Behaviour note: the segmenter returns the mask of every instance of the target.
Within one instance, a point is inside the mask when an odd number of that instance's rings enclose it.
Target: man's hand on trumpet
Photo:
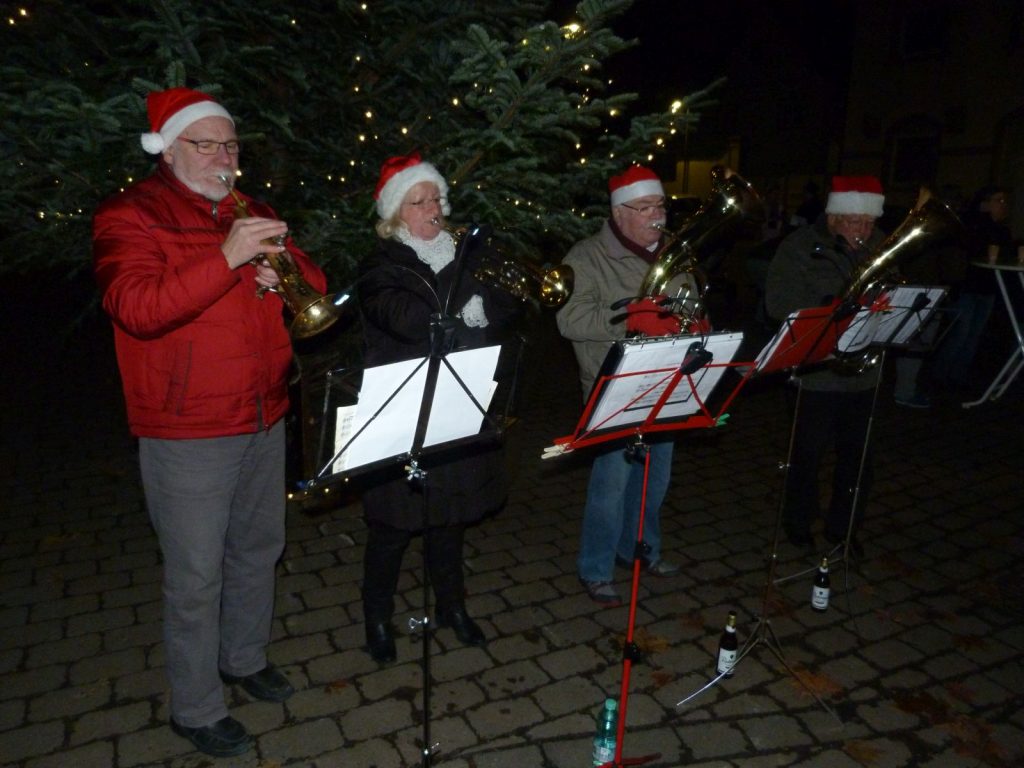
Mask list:
[[[234,221],[226,239],[221,245],[221,249],[230,268],[235,269],[244,264],[252,261],[262,254],[271,253],[280,253],[285,250],[283,243],[288,230],[286,222],[260,217],[249,217],[247,218],[238,218]]]

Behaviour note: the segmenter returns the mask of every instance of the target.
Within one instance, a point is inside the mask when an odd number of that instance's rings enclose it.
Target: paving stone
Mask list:
[[[83,658],[93,656],[99,652],[102,646],[102,638],[98,633],[87,636],[64,639],[53,642],[38,644],[29,649],[25,667],[34,668],[56,664],[78,661]]]
[[[71,665],[69,671],[69,679],[72,684],[82,685],[101,680],[111,679],[127,673],[136,672],[146,668],[146,659],[142,649],[132,648],[117,652],[98,655],[78,661]]]
[[[544,714],[531,699],[524,698],[512,698],[486,704],[466,712],[465,717],[474,731],[482,739],[486,741],[544,721]]]
[[[533,690],[550,682],[550,678],[534,661],[524,660],[493,667],[481,673],[477,678],[490,700],[513,698],[525,692]]]
[[[46,692],[61,687],[67,683],[67,665],[54,665],[43,668],[35,669],[28,672],[18,672],[6,675],[0,688],[0,700],[19,697],[24,697]]]
[[[411,722],[412,710],[411,702],[390,698],[382,701],[369,703],[354,710],[343,714],[339,718],[345,738],[358,741],[392,733],[395,729],[395,724]]]
[[[0,753],[5,761],[16,762],[37,755],[46,755],[53,752],[62,746],[65,735],[64,724],[58,721],[33,724],[0,733]]]
[[[278,759],[282,756],[289,758],[315,757],[331,750],[336,750],[344,744],[343,736],[336,722],[331,718],[321,718],[277,729],[258,738],[259,749],[264,758],[271,760]]]
[[[70,744],[76,746],[107,737],[116,736],[132,731],[150,724],[152,716],[152,707],[147,701],[132,704],[101,709],[80,715],[70,725]]]
[[[109,681],[101,681],[86,686],[63,688],[59,690],[47,692],[30,700],[29,704],[28,719],[33,722],[61,719],[86,713],[103,708],[111,702],[112,687]]]
[[[26,762],[26,768],[67,768],[71,766],[78,768],[108,768],[116,764],[114,744],[111,740],[103,742],[95,742],[75,749],[63,750],[52,755],[32,759]]]

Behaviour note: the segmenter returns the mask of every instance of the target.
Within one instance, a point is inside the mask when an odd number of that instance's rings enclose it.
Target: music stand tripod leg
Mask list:
[[[782,651],[781,644],[772,628],[769,616],[771,593],[776,582],[775,577],[789,475],[789,470],[792,460],[795,441],[797,419],[800,411],[802,396],[802,387],[798,383],[797,396],[791,427],[786,463],[782,465],[783,473],[783,486],[777,511],[772,540],[771,551],[768,558],[768,567],[763,587],[760,614],[754,629],[738,653],[732,668],[733,674],[747,656],[762,644],[766,645],[785,670],[811,694],[822,708],[838,721],[838,715],[788,663]],[[702,687],[676,703],[677,708],[690,701],[719,682],[726,677],[726,673],[720,673]]]
[[[632,664],[641,660],[643,655],[634,641],[634,632],[642,559],[649,548],[643,541],[643,534],[651,456],[650,446],[643,442],[642,436],[638,436],[635,443],[627,449],[633,452],[634,461],[642,454],[644,464],[637,532],[634,552],[629,610],[627,628],[623,646],[623,668],[620,692],[616,738],[616,749],[613,761],[604,765],[610,766],[639,765],[648,763],[661,757],[660,753],[624,759],[622,755],[624,742],[631,671]]]
[[[431,532],[429,516],[428,473],[419,466],[417,460],[412,458],[407,468],[409,482],[419,483],[422,493],[422,523],[423,529],[422,552],[422,619],[410,618],[408,624],[410,632],[421,632],[421,664],[423,683],[423,714],[421,760],[420,764],[421,768],[429,768],[439,745],[431,742],[430,713],[431,683],[432,683],[430,646],[433,633],[430,615],[431,604],[430,555],[430,542]]]

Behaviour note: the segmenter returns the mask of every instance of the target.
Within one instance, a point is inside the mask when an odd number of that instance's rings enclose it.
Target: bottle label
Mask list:
[[[830,588],[825,587],[813,586],[812,593],[811,604],[814,609],[822,611],[826,610],[829,604]]]
[[[717,673],[727,675],[731,674],[737,657],[737,650],[732,650],[720,649],[719,652],[717,668]]]
[[[595,739],[593,754],[593,766],[599,766],[611,762],[615,756],[615,748],[614,739],[600,739]]]

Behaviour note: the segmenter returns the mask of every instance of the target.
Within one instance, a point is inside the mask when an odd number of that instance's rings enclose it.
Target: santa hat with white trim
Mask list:
[[[652,195],[665,196],[663,186],[657,175],[651,169],[638,165],[633,165],[620,175],[614,176],[609,180],[610,202],[612,206],[623,204],[637,198]]]
[[[873,176],[835,176],[832,180],[832,188],[829,194],[825,212],[832,215],[867,215],[877,218],[883,215],[884,196],[880,180]]]
[[[230,114],[207,94],[184,87],[175,87],[162,91],[149,93],[146,100],[151,132],[141,134],[141,144],[145,151],[151,154],[159,154],[169,147],[178,136],[192,123],[203,118],[214,116],[223,117],[235,124]]]
[[[376,210],[382,220],[388,220],[397,212],[407,192],[418,183],[428,181],[436,185],[442,200],[442,212],[446,217],[450,212],[450,206],[447,200],[448,186],[446,181],[432,164],[421,160],[420,154],[415,151],[408,155],[392,157],[386,160],[381,167],[381,172],[374,196],[376,203]]]

